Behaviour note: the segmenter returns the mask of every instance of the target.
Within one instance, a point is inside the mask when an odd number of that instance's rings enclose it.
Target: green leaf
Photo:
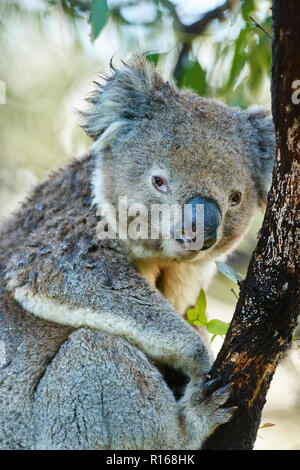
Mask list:
[[[189,309],[188,309],[186,314],[187,316],[188,321],[191,322],[195,322],[193,321],[197,320],[197,313],[195,309],[193,308]]]
[[[205,326],[206,324],[206,322],[204,323],[198,319],[197,313],[195,309],[193,308],[192,308],[188,310],[186,316],[187,314],[187,320],[189,324],[194,325],[201,326]]]
[[[241,282],[244,278],[241,273],[240,273],[230,266],[225,263],[216,261],[217,269],[228,278],[232,280],[232,281],[236,283]]]
[[[206,326],[208,332],[214,335],[224,335],[226,334],[229,327],[230,323],[226,323],[220,320],[216,319],[213,319],[209,321]]]
[[[191,324],[196,325],[202,327],[206,326],[206,323],[204,323],[199,320],[196,320]]]
[[[232,86],[239,76],[248,60],[248,55],[246,51],[248,43],[247,39],[248,35],[248,30],[242,29],[238,37],[235,41],[235,51],[234,56],[232,62],[230,73],[228,81],[227,86]]]
[[[217,335],[213,335],[211,340],[210,343],[211,344]]]
[[[107,0],[92,0],[90,13],[89,22],[91,25],[91,40],[94,41],[98,37],[108,18],[109,14],[109,9],[107,4]]]
[[[206,70],[203,69],[201,65],[198,61],[187,60],[180,76],[178,79],[178,84],[181,88],[182,86],[193,89],[196,92],[202,96],[206,95],[208,85],[207,83]]]
[[[159,59],[161,55],[162,54],[156,53],[150,53],[152,54],[147,54],[146,56],[146,60],[150,62],[151,63],[156,66],[158,63]]]
[[[197,299],[196,301],[195,308],[197,315],[197,320],[201,322],[205,326],[207,322],[207,318],[205,313],[206,311],[207,303],[205,293],[203,289],[201,289]]]
[[[255,4],[254,0],[244,0],[242,4],[241,9],[242,16],[245,21],[249,21],[249,15],[255,11]]]

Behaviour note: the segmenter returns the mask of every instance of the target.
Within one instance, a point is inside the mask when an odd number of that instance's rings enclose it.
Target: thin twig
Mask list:
[[[231,288],[231,292],[233,293],[237,300],[238,300],[238,296],[234,290],[235,289]]]
[[[272,36],[267,32],[265,28],[260,25],[252,16],[249,16],[249,18],[254,24],[254,25],[264,32],[271,40],[272,38]]]

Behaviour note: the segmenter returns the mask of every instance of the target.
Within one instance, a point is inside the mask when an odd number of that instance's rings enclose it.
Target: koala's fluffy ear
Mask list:
[[[259,199],[259,204],[261,208],[265,207],[267,200],[267,195],[271,185],[273,169],[276,151],[274,126],[271,112],[258,107],[250,107],[245,112],[246,118],[250,126],[250,132],[247,141],[250,137],[252,145],[250,144],[251,149],[254,149],[254,155],[250,154],[251,162],[251,167],[256,187],[257,187]]]
[[[169,84],[164,82],[161,76],[157,73],[152,65],[147,62],[143,56],[134,59],[131,63],[127,64],[123,63],[124,66],[120,71],[111,65],[112,74],[106,78],[103,84],[96,83],[96,88],[87,100],[90,104],[88,111],[80,113],[84,120],[83,127],[87,134],[97,142],[97,148],[106,148],[114,138],[128,131],[133,128],[138,119],[150,117],[152,113],[151,101],[156,92],[165,88],[172,88]]]

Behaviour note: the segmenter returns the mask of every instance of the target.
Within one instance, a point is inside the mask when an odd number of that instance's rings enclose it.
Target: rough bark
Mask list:
[[[226,406],[237,405],[238,409],[232,421],[220,427],[206,443],[206,449],[252,449],[256,438],[267,391],[280,358],[290,343],[299,313],[300,297],[300,113],[300,105],[292,102],[293,82],[300,79],[300,0],[273,0],[272,81],[272,108],[276,133],[277,151],[272,186],[268,199],[268,203],[257,246],[252,256],[245,281],[241,284],[241,292],[233,319],[222,348],[211,370],[211,377],[219,377],[225,382],[234,382],[234,388],[230,399]]]

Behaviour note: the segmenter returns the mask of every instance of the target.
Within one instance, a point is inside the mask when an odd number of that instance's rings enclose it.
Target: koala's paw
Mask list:
[[[187,435],[189,438],[189,446],[194,449],[201,448],[208,437],[214,432],[217,427],[230,421],[237,408],[236,406],[228,407],[223,407],[229,398],[233,387],[232,383],[220,387],[221,382],[217,379],[202,384],[190,382],[184,395],[181,400],[181,404],[186,428]]]
[[[227,408],[221,406],[226,403],[230,396],[233,386],[232,382],[226,385],[219,388],[216,388],[220,385],[220,381],[218,379],[214,379],[204,384],[202,388],[200,408],[206,418],[208,427],[211,433],[215,429],[220,425],[230,421],[234,413],[238,407],[234,406]]]

